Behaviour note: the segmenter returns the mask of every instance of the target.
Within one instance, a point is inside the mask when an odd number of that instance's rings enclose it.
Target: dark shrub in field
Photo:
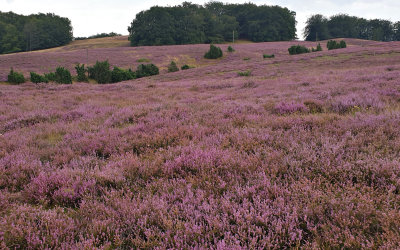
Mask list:
[[[223,56],[223,52],[222,52],[221,48],[217,47],[212,44],[210,44],[210,48],[208,52],[204,55],[204,58],[211,59],[215,59],[219,58]]]
[[[15,72],[12,67],[8,76],[8,80],[7,80],[9,83],[16,84],[24,83],[25,81],[25,79],[22,73]]]
[[[171,61],[170,65],[168,67],[168,72],[175,72],[179,71],[179,69],[174,61]]]
[[[304,46],[297,45],[297,46],[295,45],[293,46],[291,46],[288,50],[290,55],[294,55],[298,54],[309,53],[310,51],[309,49]]]
[[[345,41],[343,40],[339,42],[339,43],[334,40],[330,40],[329,42],[328,40],[327,46],[328,50],[336,49],[345,48],[347,47],[347,45]]]
[[[56,74],[53,72],[48,73],[46,74],[45,72],[44,77],[49,81],[54,81],[52,82],[56,81]]]
[[[122,69],[118,67],[114,67],[113,71],[112,72],[112,81],[113,83],[135,79],[136,77],[135,73],[130,70],[130,69],[128,70]]]
[[[30,79],[32,83],[48,83],[48,79],[44,76],[41,75],[34,72],[30,72]]]
[[[239,77],[240,76],[250,76],[251,75],[251,71],[250,70],[246,70],[248,71],[238,72]]]
[[[96,64],[92,67],[88,67],[89,78],[96,80],[99,84],[111,83],[112,79],[112,72],[110,69],[110,65],[108,61],[107,60],[105,61],[101,61],[103,62],[96,61]]]
[[[227,48],[228,53],[229,52],[233,52],[236,50],[230,46]]]
[[[72,78],[71,74],[69,70],[64,68],[65,67],[57,67],[55,74],[55,82],[63,84],[72,84]]]
[[[154,75],[158,75],[159,73],[159,71],[158,67],[153,64],[140,64],[137,68],[136,73],[136,77],[138,78],[150,76]]]
[[[86,65],[82,64],[83,65],[77,64],[75,67],[77,74],[77,81],[80,82],[87,82],[88,80],[88,78],[86,74],[87,69],[86,71],[85,66]]]
[[[186,70],[192,68],[188,65],[186,64],[182,66],[181,69],[182,70]]]
[[[275,55],[273,54],[263,54],[263,58],[275,58]]]

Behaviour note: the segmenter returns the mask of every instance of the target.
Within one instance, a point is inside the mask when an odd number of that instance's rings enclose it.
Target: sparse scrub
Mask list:
[[[275,58],[275,55],[273,54],[263,54],[263,56],[264,60],[266,58]]]
[[[175,72],[179,71],[179,69],[174,61],[171,61],[171,62],[168,67],[168,72]]]
[[[250,76],[251,75],[251,71],[249,70],[245,70],[247,71],[242,71],[238,72],[238,75],[241,76]]]
[[[212,44],[210,44],[210,48],[208,52],[204,55],[204,58],[211,59],[215,59],[219,58],[223,56],[223,52],[222,52],[221,48],[217,47]]]
[[[12,84],[20,84],[25,82],[25,79],[23,74],[21,73],[15,72],[12,67],[9,74],[8,73],[7,81]]]
[[[92,67],[88,67],[89,78],[91,78],[95,80],[100,84],[112,83],[112,72],[110,69],[110,65],[108,61],[106,61],[108,60],[100,62],[98,60],[95,65]]]
[[[290,55],[293,55],[306,53],[310,53],[310,51],[307,47],[298,45],[293,45],[295,46],[291,46],[288,50]]]
[[[30,81],[33,83],[48,83],[49,81],[46,77],[41,75],[34,72],[30,72]]]
[[[186,64],[182,66],[181,69],[182,70],[186,70],[191,68],[193,68]]]

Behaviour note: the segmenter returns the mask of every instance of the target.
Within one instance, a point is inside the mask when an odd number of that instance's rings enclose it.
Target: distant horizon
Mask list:
[[[155,0],[145,1],[147,2],[139,1],[117,0],[112,3],[107,1],[96,1],[92,0],[83,2],[74,0],[69,1],[31,0],[0,0],[0,11],[5,12],[11,11],[17,14],[27,15],[41,13],[53,13],[59,16],[65,17],[70,19],[72,24],[74,37],[86,37],[102,33],[107,33],[114,32],[123,35],[128,35],[128,27],[138,12],[148,9],[153,6],[172,6],[179,5],[185,1],[167,0],[161,5]],[[327,17],[338,14],[345,14],[370,19],[383,19],[395,22],[399,21],[400,3],[394,0],[384,0],[379,2],[368,0],[335,0],[337,1],[328,0],[316,1],[308,0],[300,2],[292,0],[275,0],[266,2],[264,1],[256,0],[251,2],[258,5],[278,5],[289,9],[296,12],[297,28],[297,36],[299,40],[304,40],[303,33],[306,21],[312,15],[317,14],[321,14]],[[245,3],[250,1],[235,0],[233,1],[220,1],[224,3]],[[203,5],[210,1],[201,1],[195,0],[191,3]],[[87,9],[91,9],[89,14]]]

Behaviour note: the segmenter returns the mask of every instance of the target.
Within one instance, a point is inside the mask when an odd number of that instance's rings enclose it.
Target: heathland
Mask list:
[[[293,45],[316,47],[314,42],[283,42],[230,44],[235,51],[227,52],[229,44],[220,45],[224,57],[214,60],[202,58],[210,45],[132,47],[121,38],[115,37],[75,42],[68,46],[42,51],[0,55],[0,105],[0,248],[194,248],[238,249],[243,248],[380,248],[395,249],[400,247],[400,43],[345,39],[348,48],[327,51],[325,41],[320,43],[323,51],[290,56],[287,49]],[[133,68],[145,61],[160,67],[159,75],[114,84],[76,83],[65,85],[50,83],[10,85],[5,82],[11,67],[28,77],[29,72],[46,73],[60,65],[74,72],[75,63],[93,64],[106,59],[114,66]],[[179,67],[188,64],[190,69],[167,73],[172,60]]]

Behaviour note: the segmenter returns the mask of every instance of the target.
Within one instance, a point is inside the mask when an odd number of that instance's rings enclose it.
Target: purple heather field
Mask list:
[[[136,68],[138,59],[145,58],[160,67],[161,75],[113,84],[75,83],[71,85],[25,83],[20,85],[0,84],[0,249],[127,249],[131,248],[226,249],[271,249],[294,248],[316,249],[400,248],[400,42],[385,43],[346,39],[348,48],[328,51],[324,42],[322,52],[289,56],[287,48],[295,44],[317,47],[313,42],[283,42],[234,45],[235,53],[226,53],[227,45],[221,45],[225,56],[220,60],[207,60],[202,58],[209,45],[195,45],[152,47],[126,47],[90,49],[88,58],[84,49],[62,49],[0,56],[0,81],[5,81],[11,66],[28,77],[30,71],[45,73],[60,65],[72,69],[75,64],[108,59],[112,65]],[[167,74],[167,66],[171,60],[197,68]],[[263,60],[263,54],[275,54],[275,58]],[[251,71],[250,76],[239,76],[238,72]]]

